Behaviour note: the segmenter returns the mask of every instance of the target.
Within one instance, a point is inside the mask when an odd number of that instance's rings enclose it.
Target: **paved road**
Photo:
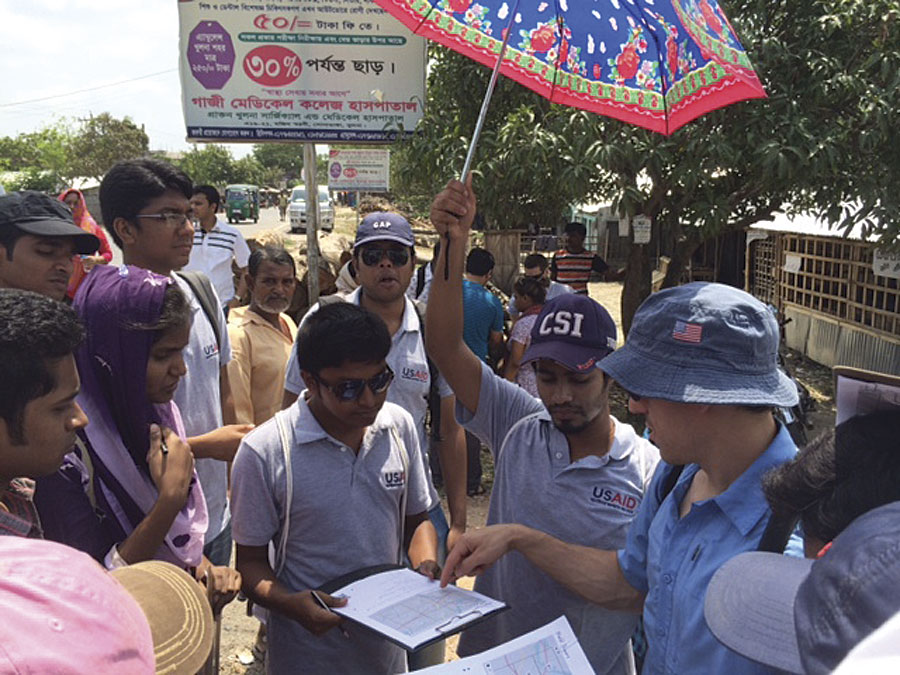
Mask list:
[[[286,219],[283,223],[279,219],[278,208],[266,208],[261,210],[259,222],[255,224],[250,221],[243,222],[236,225],[245,238],[248,238],[259,232],[264,230],[275,229],[287,233],[289,230],[289,224]],[[122,264],[122,252],[112,241],[111,237],[108,236],[113,252],[112,264]],[[224,219],[224,215],[220,213],[220,218]]]

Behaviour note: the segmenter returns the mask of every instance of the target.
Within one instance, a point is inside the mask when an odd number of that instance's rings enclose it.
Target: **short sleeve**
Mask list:
[[[232,358],[227,367],[229,385],[233,396],[236,422],[240,424],[253,424],[255,419],[252,400],[252,379],[251,348],[247,334],[239,325],[229,324],[229,333],[232,349]]]
[[[220,368],[226,366],[231,359],[231,349],[229,336],[227,322],[221,300],[215,290],[214,286],[211,282],[209,286],[215,299],[215,306],[218,308],[216,318],[218,328],[217,329],[220,341],[219,348],[219,364]]]
[[[234,248],[234,256],[239,268],[247,267],[249,260],[250,253],[251,253],[246,241],[240,231],[237,231],[237,235]]]
[[[658,500],[659,485],[671,466],[659,460],[656,470],[635,517],[628,529],[625,548],[618,551],[617,555],[620,567],[626,579],[631,586],[640,592],[647,593],[649,588],[647,571],[649,536],[649,529],[659,509],[660,504]]]
[[[406,507],[406,515],[413,515],[428,511],[433,507],[429,482],[427,478],[423,460],[423,454],[420,448],[418,434],[414,427],[411,416],[407,415],[407,419],[398,425],[401,437],[406,447],[409,463],[409,478]]]
[[[482,362],[481,386],[477,411],[473,414],[457,401],[456,413],[458,421],[487,444],[494,455],[499,451],[503,441],[512,426],[525,416],[545,410],[542,403],[516,384],[508,381],[494,374],[486,364]]]
[[[235,456],[232,472],[231,504],[233,540],[239,545],[252,546],[264,546],[273,540],[280,527],[279,511],[275,498],[274,482],[272,478],[278,472],[270,471],[264,460],[244,439]]]
[[[285,372],[285,382],[284,389],[294,394],[299,395],[305,388],[297,362],[298,358],[297,353],[297,344],[296,339],[290,353]],[[319,309],[319,303],[315,303],[307,312],[301,320],[297,330],[301,330],[309,316]]]
[[[604,274],[609,267],[607,263],[598,255],[594,255],[592,262],[592,271],[598,274]]]
[[[522,344],[527,345],[533,323],[533,321],[527,321],[526,318],[521,318],[513,324],[510,335],[510,341]]]

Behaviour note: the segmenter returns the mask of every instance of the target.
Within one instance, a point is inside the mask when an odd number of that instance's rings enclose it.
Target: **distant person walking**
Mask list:
[[[59,195],[59,200],[63,202],[71,209],[74,221],[80,228],[98,238],[100,245],[98,251],[93,254],[80,255],[73,258],[73,271],[70,277],[66,295],[70,299],[74,298],[75,293],[89,271],[96,265],[108,264],[112,259],[112,250],[104,233],[88,211],[84,197],[81,191],[70,187]]]
[[[584,224],[576,222],[569,222],[565,228],[565,247],[554,254],[551,264],[550,279],[569,285],[576,293],[588,295],[587,283],[591,280],[592,273],[599,275],[606,281],[614,281],[622,278],[623,273],[613,271],[602,257],[584,247],[587,232]]]

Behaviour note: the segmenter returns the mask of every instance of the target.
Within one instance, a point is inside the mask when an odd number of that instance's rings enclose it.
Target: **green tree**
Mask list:
[[[147,155],[149,151],[149,139],[142,126],[138,126],[128,117],[118,119],[105,112],[98,115],[83,119],[80,127],[74,134],[71,145],[70,165],[73,176],[88,176],[100,180],[117,161],[135,158]]]
[[[268,183],[279,183],[284,180],[289,184],[295,182],[301,177],[303,148],[302,144],[280,143],[264,143],[254,145],[251,155],[267,172]]]
[[[0,138],[0,169],[25,172],[22,179],[28,186],[15,189],[39,189],[54,190],[75,177],[71,164],[72,144],[73,136],[68,124],[63,121],[34,132],[24,133],[17,136]]]
[[[689,255],[708,237],[752,224],[781,210],[811,210],[835,227],[847,228],[859,223],[886,242],[900,239],[900,154],[896,153],[900,106],[900,9],[896,0],[815,0],[805,3],[785,3],[766,0],[733,0],[721,3],[741,37],[768,92],[768,99],[741,103],[708,114],[666,137],[593,114],[551,105],[514,83],[501,78],[475,162],[480,208],[490,224],[507,228],[534,221],[546,226],[558,223],[564,204],[607,199],[624,215],[646,214],[654,220],[654,234],[674,258],[666,283],[677,283]],[[426,112],[417,135],[400,143],[395,154],[395,187],[428,198],[459,170],[480,101],[469,92],[485,90],[489,70],[442,48],[434,48]],[[623,321],[627,330],[633,312],[650,290],[649,247],[633,245],[630,252],[623,301]]]
[[[186,153],[177,164],[191,178],[195,184],[207,184],[222,187],[232,182],[232,178],[235,172],[235,162],[230,151],[225,146],[214,144],[195,144],[190,151]]]

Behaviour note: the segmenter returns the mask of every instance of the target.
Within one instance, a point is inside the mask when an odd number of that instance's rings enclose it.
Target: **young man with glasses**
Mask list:
[[[405,651],[363,629],[334,630],[341,618],[321,605],[341,606],[341,600],[310,590],[363,567],[398,563],[405,550],[414,569],[434,579],[437,573],[437,537],[427,515],[431,499],[415,423],[402,407],[386,401],[395,374],[387,360],[393,341],[380,317],[351,302],[326,305],[302,322],[297,339],[299,372],[306,389],[302,398],[245,437],[235,459],[232,477],[234,537],[237,544],[237,566],[244,576],[244,593],[268,610],[268,672],[341,673],[393,673],[406,671]],[[276,545],[275,568],[269,560],[269,543]]]
[[[492,372],[466,345],[463,339],[463,262],[476,207],[472,188],[454,180],[434,201],[430,217],[438,232],[449,237],[449,275],[445,275],[446,258],[441,256],[434,274],[427,316],[428,348],[456,395],[458,420],[487,444],[494,457],[494,480],[487,523],[501,527],[528,527],[588,546],[616,547],[625,544],[627,531],[643,502],[659,453],[630,427],[610,415],[608,397],[611,381],[596,365],[616,348],[616,326],[608,312],[597,301],[570,292],[545,303],[536,320],[522,368],[535,368],[539,399]],[[509,603],[510,609],[463,632],[459,642],[459,655],[479,653],[536,628],[565,614],[597,673],[630,675],[635,672],[629,640],[638,618],[594,606],[549,577],[538,565],[517,554],[498,561],[476,580],[476,590]],[[456,552],[477,532],[463,535],[449,554],[448,563],[459,558]]]
[[[231,553],[230,518],[227,503],[227,462],[232,459],[242,437],[253,426],[229,424],[235,419],[226,366],[231,357],[227,326],[218,301],[212,303],[216,313],[214,326],[192,286],[183,277],[172,273],[184,267],[190,259],[194,230],[190,219],[192,188],[191,179],[175,167],[159,160],[142,158],[123,161],[113,166],[102,180],[99,195],[104,225],[123,252],[123,262],[174,278],[191,303],[193,318],[189,343],[182,353],[189,373],[180,382],[174,399],[181,412],[208,508],[209,524],[205,541],[204,553],[214,565],[228,565]],[[210,295],[217,297],[204,276]]]
[[[537,253],[527,255],[523,262],[523,276],[536,279],[546,286],[546,295],[545,302],[561,295],[575,292],[571,286],[549,279],[549,264],[547,259],[543,254]],[[519,314],[514,295],[509,301],[507,310],[514,321]]]
[[[431,495],[429,515],[439,535],[441,553],[450,548],[455,540],[466,528],[466,467],[464,439],[453,415],[455,399],[443,380],[436,388],[440,398],[439,404],[432,401],[432,423],[436,417],[434,407],[440,406],[438,434],[432,433],[431,452],[437,452],[442,464],[450,515],[449,527],[434,486],[426,453],[429,447],[426,419],[429,408],[429,397],[433,392],[431,375],[423,337],[424,329],[417,306],[405,295],[415,268],[415,239],[409,222],[397,213],[375,212],[366,216],[359,225],[354,243],[353,256],[359,287],[345,298],[331,296],[310,308],[300,325],[330,300],[342,299],[370,310],[384,321],[391,336],[391,347],[386,360],[396,375],[388,391],[387,400],[401,406],[413,416],[418,433]],[[294,402],[305,386],[297,366],[297,345],[295,345],[286,372],[284,408]],[[414,666],[420,667],[443,661],[443,642],[431,648],[418,652]]]

